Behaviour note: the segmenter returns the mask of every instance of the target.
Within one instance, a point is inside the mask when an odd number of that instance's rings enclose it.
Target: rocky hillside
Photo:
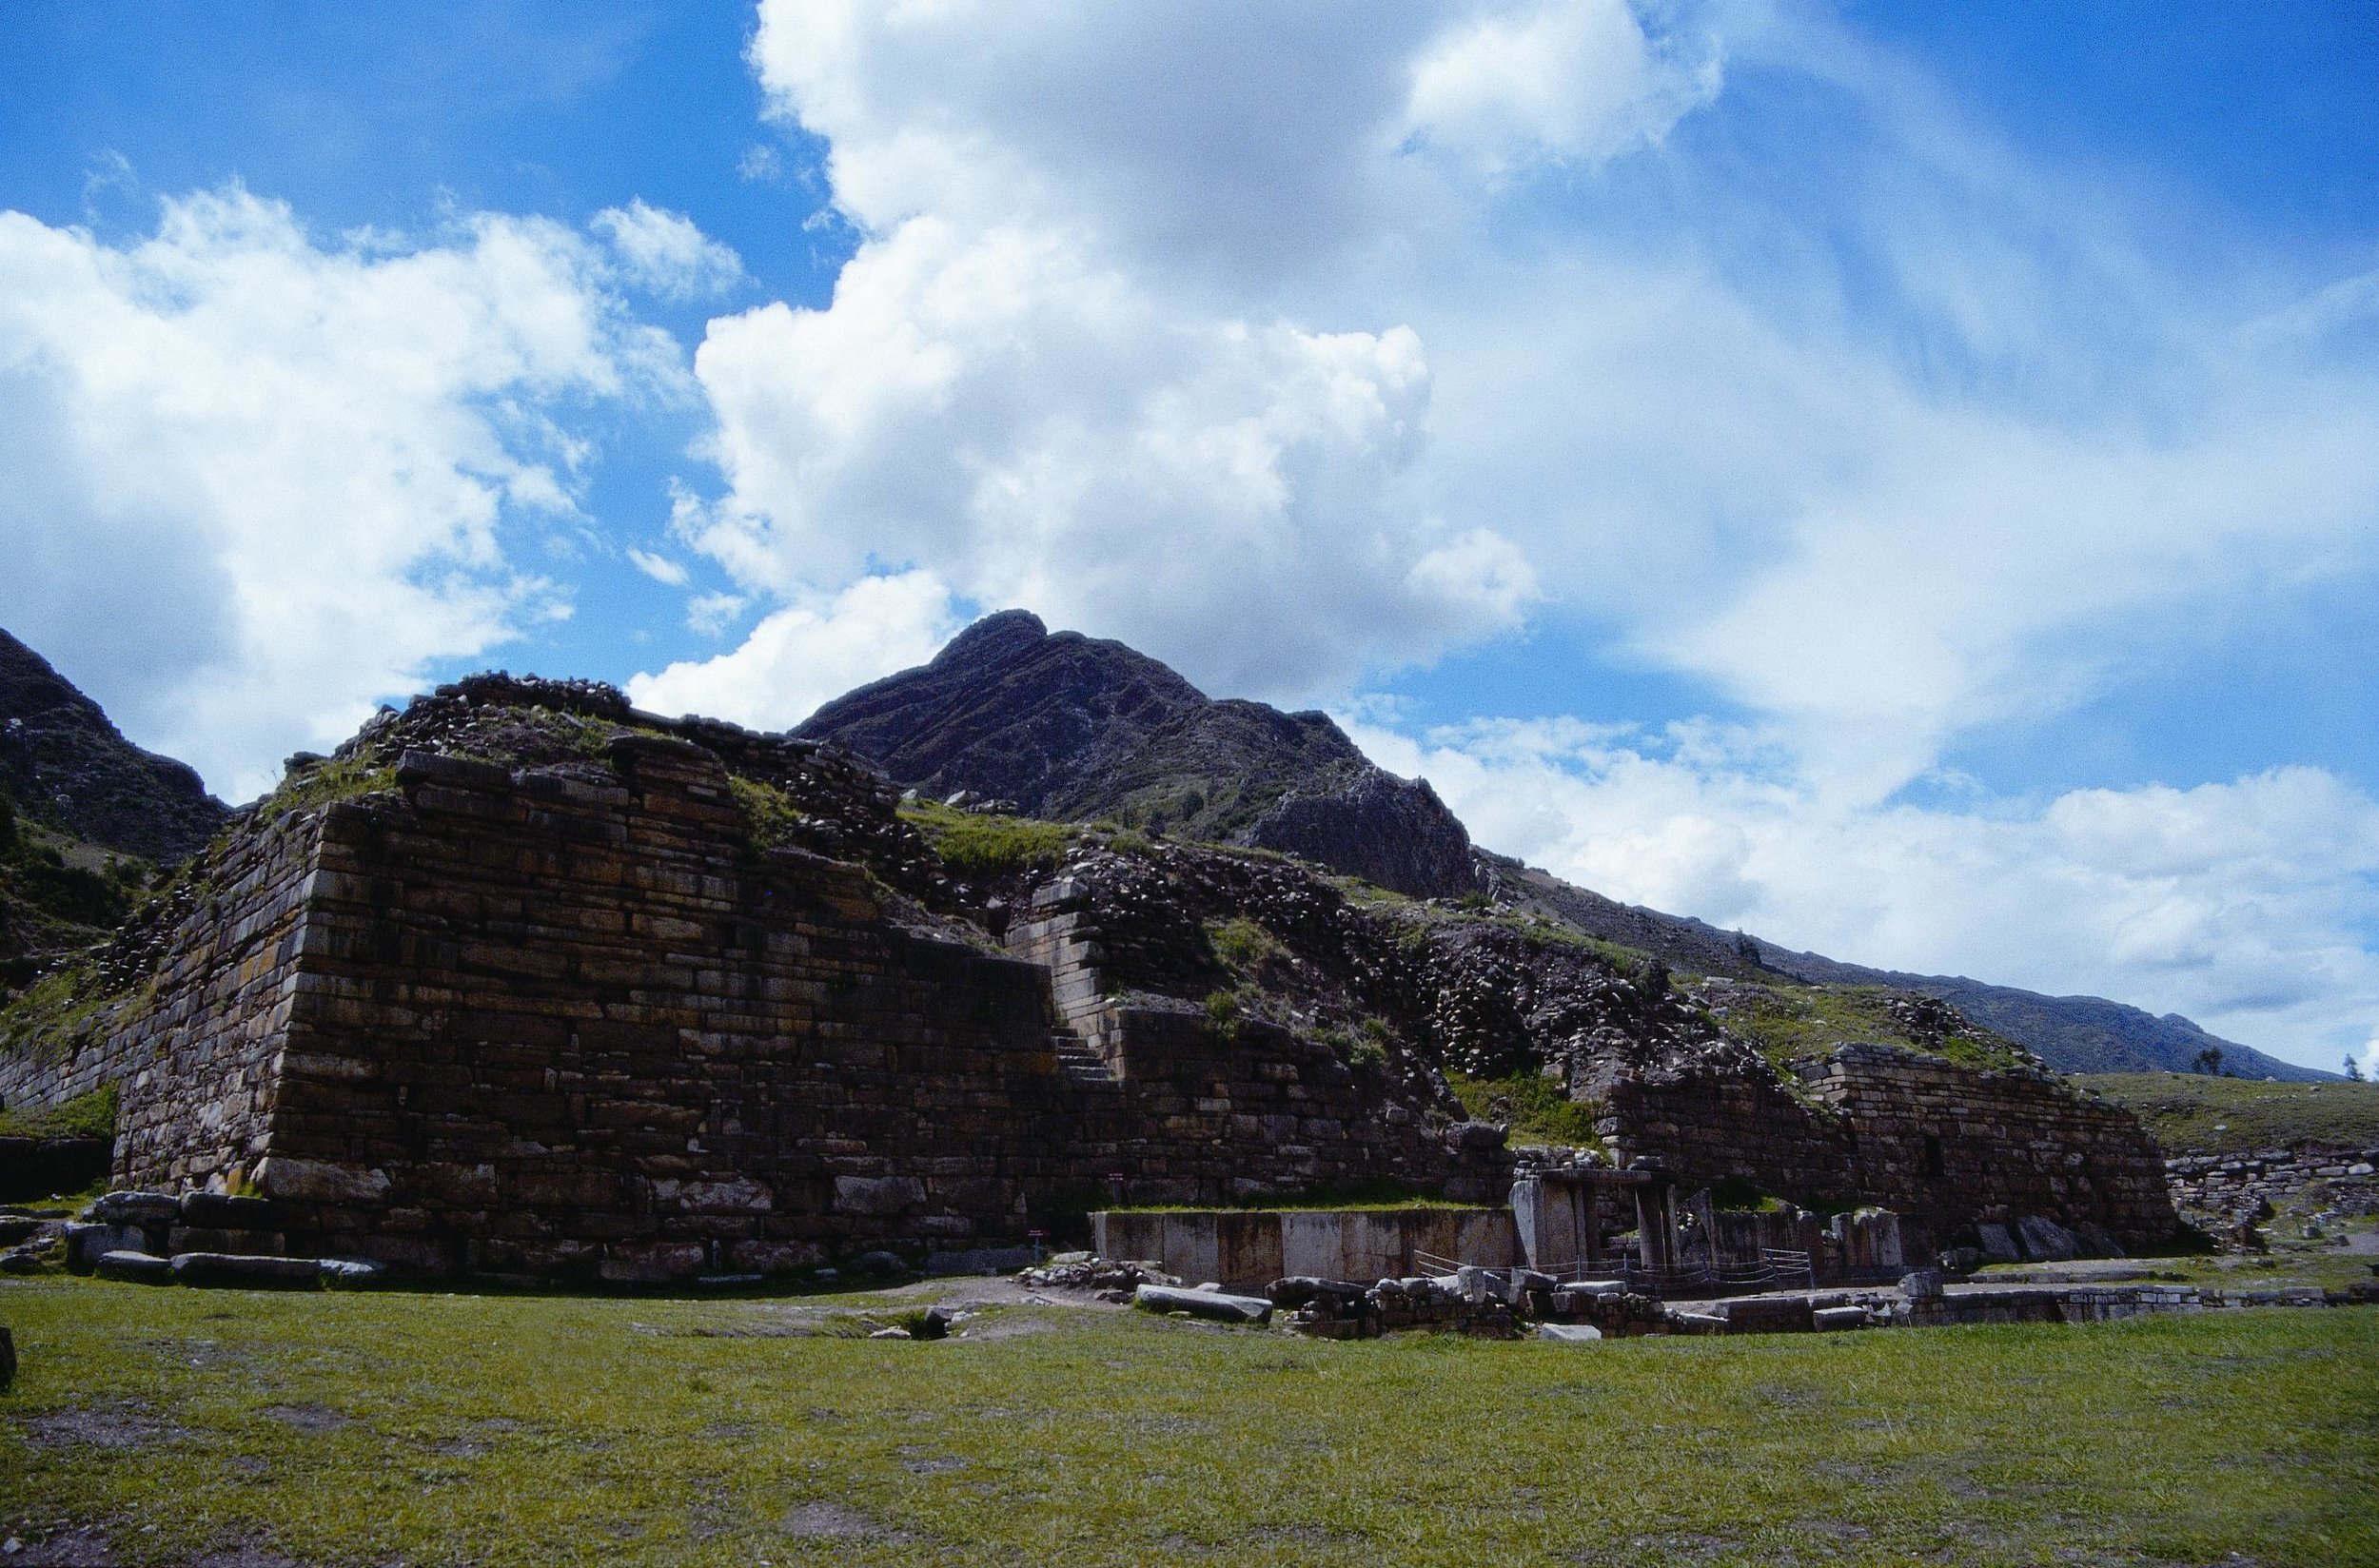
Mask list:
[[[126,740],[99,706],[56,672],[41,656],[0,629],[0,787],[14,799],[19,815],[46,824],[72,839],[162,865],[187,858],[220,828],[229,813],[186,764],[144,751]]]
[[[2218,1050],[2221,1073],[2249,1079],[2309,1083],[2331,1081],[2339,1075],[2291,1064],[2211,1034],[2181,1014],[2157,1015],[2097,996],[2052,996],[1964,978],[1875,970],[1760,943],[1761,960],[1774,970],[1813,982],[1888,987],[1942,999],[1970,1018],[2027,1046],[2062,1071],[2082,1073],[2195,1072],[2203,1052]]]
[[[230,814],[186,765],[140,750],[126,740],[99,708],[33,651],[0,630],[0,997],[27,983],[64,954],[103,942],[128,917],[156,867],[181,861],[204,844]]]
[[[836,740],[882,768],[896,783],[937,800],[963,793],[1032,817],[1070,821],[1110,820],[1127,829],[1295,853],[1394,891],[1422,896],[1465,893],[1477,886],[1467,833],[1425,782],[1406,781],[1379,770],[1323,713],[1287,714],[1255,702],[1209,699],[1170,668],[1122,644],[1048,629],[1029,612],[1008,611],[987,617],[952,641],[931,663],[874,683],[827,705],[795,733],[805,738]]]

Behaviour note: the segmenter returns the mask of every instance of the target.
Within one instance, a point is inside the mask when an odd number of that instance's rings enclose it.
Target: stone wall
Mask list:
[[[1510,1208],[1358,1210],[1100,1212],[1092,1216],[1093,1249],[1103,1258],[1157,1261],[1166,1271],[1186,1281],[1259,1288],[1290,1275],[1362,1283],[1421,1274],[1430,1263],[1443,1268],[1458,1263],[1507,1269],[1523,1261],[1519,1237]]]
[[[11,1107],[52,1107],[115,1082],[120,1093],[114,1168],[116,1178],[179,1186],[250,1166],[264,1150],[274,1092],[272,1066],[297,989],[297,924],[308,893],[313,835],[310,819],[287,818],[234,836],[198,864],[204,891],[170,905],[181,912],[170,930],[158,933],[162,956],[154,972],[133,996],[108,1004],[95,1035],[59,1053],[42,1049],[0,1055],[0,1102]]]
[[[1736,1178],[1806,1207],[1830,1210],[1863,1202],[1894,1210],[1910,1223],[1912,1255],[1956,1242],[1978,1224],[2007,1225],[2025,1215],[2048,1217],[2072,1229],[2099,1225],[2128,1245],[2162,1241],[2177,1228],[2157,1148],[2128,1111],[2081,1093],[2047,1072],[1981,1071],[1880,1046],[1842,1047],[1808,1071],[1797,1093],[1779,1082],[1719,1074],[1618,1075],[1596,1086],[1604,1108],[1598,1127],[1625,1158],[1649,1157],[1693,1186]]]
[[[75,1079],[100,1072],[127,1085],[119,1182],[170,1188],[250,1176],[292,1250],[364,1256],[420,1270],[643,1280],[783,1269],[881,1247],[924,1259],[1072,1229],[1120,1184],[1134,1202],[1220,1202],[1383,1180],[1485,1192],[1508,1167],[1497,1140],[1454,1137],[1320,1047],[1259,1024],[1222,1029],[1197,1012],[1102,1007],[1100,1071],[1072,1071],[1059,1047],[1084,1048],[1057,1014],[1047,967],[897,928],[865,870],[796,850],[756,851],[716,752],[679,739],[621,733],[600,759],[524,771],[411,752],[396,772],[401,793],[346,801],[256,831],[168,952],[155,1008],[123,1027]]]
[[[2198,1213],[2225,1217],[2253,1215],[2298,1205],[2310,1187],[2321,1188],[2321,1206],[2359,1215],[2379,1214],[2379,1149],[2309,1144],[2300,1147],[2232,1154],[2197,1154],[2173,1157],[2164,1162],[2167,1180],[2174,1205]]]

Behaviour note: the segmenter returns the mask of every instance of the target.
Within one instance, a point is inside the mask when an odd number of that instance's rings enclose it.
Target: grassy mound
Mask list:
[[[2094,1089],[2134,1112],[2159,1143],[2172,1152],[2243,1152],[2313,1143],[2365,1149],[2379,1147],[2379,1084],[2331,1083],[2314,1085],[2255,1081],[2192,1074],[2145,1072],[2075,1076],[2074,1083]]]

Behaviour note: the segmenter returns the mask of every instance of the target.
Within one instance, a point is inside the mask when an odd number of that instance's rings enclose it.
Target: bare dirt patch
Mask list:
[[[324,1433],[339,1430],[350,1424],[350,1418],[316,1401],[265,1406],[258,1413],[283,1424],[310,1433]]]
[[[50,1532],[42,1539],[27,1542],[19,1553],[7,1558],[12,1568],[22,1564],[27,1568],[114,1568],[116,1561],[106,1532],[98,1526],[70,1526]]]
[[[819,1500],[800,1504],[784,1516],[779,1526],[784,1534],[797,1539],[864,1540],[883,1542],[901,1542],[911,1539],[903,1532],[893,1530],[862,1512],[831,1501]]]
[[[155,1415],[146,1406],[131,1401],[113,1404],[69,1408],[29,1416],[21,1422],[29,1441],[36,1447],[56,1448],[79,1444],[110,1449],[131,1449],[182,1441],[189,1436],[187,1430]]]

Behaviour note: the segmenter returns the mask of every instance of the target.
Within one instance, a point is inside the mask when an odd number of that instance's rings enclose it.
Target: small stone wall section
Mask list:
[[[2070,1229],[2099,1225],[2129,1246],[2163,1241],[2177,1228],[2159,1151],[2133,1117],[2116,1106],[2084,1095],[2047,1072],[1978,1070],[1883,1047],[1844,1046],[1812,1068],[1796,1092],[1779,1083],[1719,1074],[1613,1075],[1595,1086],[1604,1109],[1597,1128],[1626,1159],[1647,1157],[1676,1173],[1688,1188],[1734,1177],[1808,1208],[1830,1209],[1869,1203],[1896,1211],[1907,1225],[1912,1256],[1958,1242],[1979,1224],[2008,1225],[2026,1215],[2048,1216]]]
[[[2197,1154],[2173,1157],[2164,1163],[2173,1203],[2180,1208],[2212,1215],[2260,1214],[2267,1204],[2273,1211],[2294,1205],[2316,1183],[2322,1186],[2324,1206],[2357,1215],[2379,1214],[2379,1149],[2310,1144],[2302,1147],[2235,1154]]]
[[[1289,1275],[1366,1282],[1420,1274],[1429,1263],[1446,1268],[1458,1263],[1507,1269],[1522,1262],[1519,1236],[1509,1208],[1416,1209],[1386,1210],[1099,1212],[1092,1215],[1093,1251],[1100,1257],[1157,1261],[1165,1271],[1186,1281],[1258,1289]]]
[[[140,995],[110,1005],[117,1026],[60,1058],[34,1051],[0,1055],[0,1103],[15,1107],[53,1107],[113,1083],[119,1085],[119,1116],[112,1174],[118,1185],[183,1186],[248,1169],[265,1149],[275,1092],[273,1065],[296,992],[299,916],[310,893],[312,833],[311,819],[295,816],[234,835],[201,865],[208,893],[189,904],[163,944],[164,958]]]

